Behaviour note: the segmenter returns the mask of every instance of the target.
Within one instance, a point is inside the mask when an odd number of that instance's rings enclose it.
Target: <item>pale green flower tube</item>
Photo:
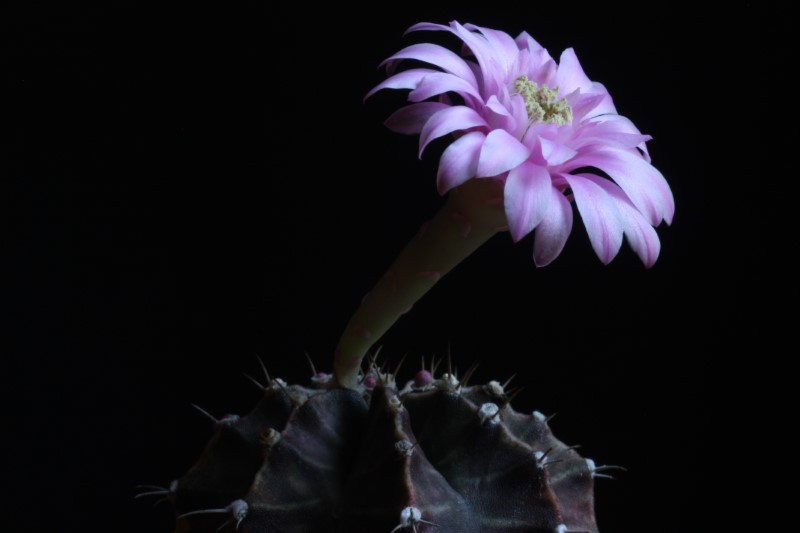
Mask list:
[[[427,223],[405,248],[376,286],[364,299],[346,327],[335,353],[334,374],[339,385],[352,388],[356,386],[360,364],[368,349],[443,276],[496,233],[507,229],[503,201],[502,184],[492,179],[474,179],[451,191],[447,202],[431,221]]]

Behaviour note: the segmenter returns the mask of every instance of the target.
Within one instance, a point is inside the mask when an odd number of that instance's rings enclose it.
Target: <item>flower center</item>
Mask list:
[[[544,85],[540,86],[534,81],[529,80],[527,76],[522,75],[515,81],[514,86],[516,93],[522,96],[525,102],[526,110],[531,122],[550,123],[561,126],[570,123],[572,119],[572,110],[567,103],[565,98],[558,98],[558,87],[551,89]]]

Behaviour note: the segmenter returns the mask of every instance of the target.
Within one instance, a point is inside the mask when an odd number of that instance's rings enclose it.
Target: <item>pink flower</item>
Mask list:
[[[371,90],[367,97],[382,89],[411,89],[407,99],[412,103],[391,115],[385,124],[396,132],[420,135],[419,156],[432,140],[451,134],[454,139],[442,153],[436,182],[441,195],[473,178],[500,180],[503,184],[505,212],[512,237],[516,242],[534,230],[534,261],[539,267],[551,263],[560,253],[572,229],[572,200],[576,204],[596,254],[605,265],[614,258],[622,245],[623,235],[647,268],[655,264],[661,245],[653,227],[674,217],[674,198],[662,174],[651,165],[645,142],[652,137],[640,133],[630,120],[618,114],[606,89],[586,76],[572,48],[563,51],[558,65],[544,48],[525,32],[514,39],[504,32],[453,21],[448,25],[417,23],[407,31],[449,31],[461,39],[470,58],[466,59],[437,44],[413,44],[383,61],[391,74],[400,60],[416,60],[439,68],[414,68],[397,72]]]

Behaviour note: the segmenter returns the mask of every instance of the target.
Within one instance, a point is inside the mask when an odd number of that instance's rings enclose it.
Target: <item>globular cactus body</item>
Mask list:
[[[542,413],[522,414],[513,410],[501,385],[493,381],[486,385],[466,386],[449,373],[437,379],[422,379],[398,389],[391,374],[373,373],[358,390],[326,386],[326,378],[316,379],[313,387],[290,386],[278,379],[271,380],[260,403],[245,417],[227,417],[217,422],[215,433],[197,464],[178,480],[172,496],[179,514],[177,532],[241,531],[247,533],[402,533],[597,532],[593,507],[594,462],[584,459],[553,436]]]

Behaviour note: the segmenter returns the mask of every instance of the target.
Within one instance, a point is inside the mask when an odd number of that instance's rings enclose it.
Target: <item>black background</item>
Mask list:
[[[133,499],[137,483],[165,484],[187,471],[210,434],[210,424],[188,406],[194,401],[216,415],[245,412],[260,395],[240,374],[257,374],[256,354],[263,358],[273,374],[294,382],[308,377],[304,350],[326,371],[339,334],[360,299],[408,239],[441,203],[433,185],[440,143],[417,161],[416,140],[388,132],[381,121],[402,102],[402,95],[380,94],[363,105],[362,96],[383,77],[376,64],[399,48],[431,35],[402,36],[403,29],[421,20],[474,22],[516,34],[526,29],[555,56],[573,45],[589,77],[606,84],[620,111],[653,137],[650,154],[673,188],[677,209],[673,227],[659,227],[663,250],[656,266],[646,271],[627,245],[607,268],[594,255],[578,219],[563,255],[545,269],[533,267],[531,237],[515,245],[507,235],[498,236],[440,282],[382,341],[389,359],[446,353],[448,342],[461,369],[480,360],[479,379],[504,379],[516,372],[525,390],[514,402],[519,411],[559,412],[552,424],[557,435],[597,461],[628,466],[617,482],[598,480],[597,509],[601,531],[690,532],[704,519],[697,509],[708,495],[708,461],[715,404],[709,392],[718,378],[716,357],[746,334],[740,323],[743,276],[758,250],[730,246],[730,231],[747,243],[747,223],[733,230],[725,225],[730,179],[718,166],[720,126],[716,95],[730,92],[730,68],[749,64],[741,40],[754,38],[718,21],[701,19],[664,4],[639,8],[544,6],[537,2],[490,3],[480,8],[383,5],[370,9],[296,4],[270,10],[262,5],[146,8],[130,2],[99,10],[68,7],[6,12],[3,18],[3,182],[3,217],[12,234],[4,246],[10,346],[1,363],[9,420],[2,443],[10,479],[3,488],[13,531],[83,530],[170,531],[170,512]],[[751,16],[747,6],[732,13],[737,19]]]

